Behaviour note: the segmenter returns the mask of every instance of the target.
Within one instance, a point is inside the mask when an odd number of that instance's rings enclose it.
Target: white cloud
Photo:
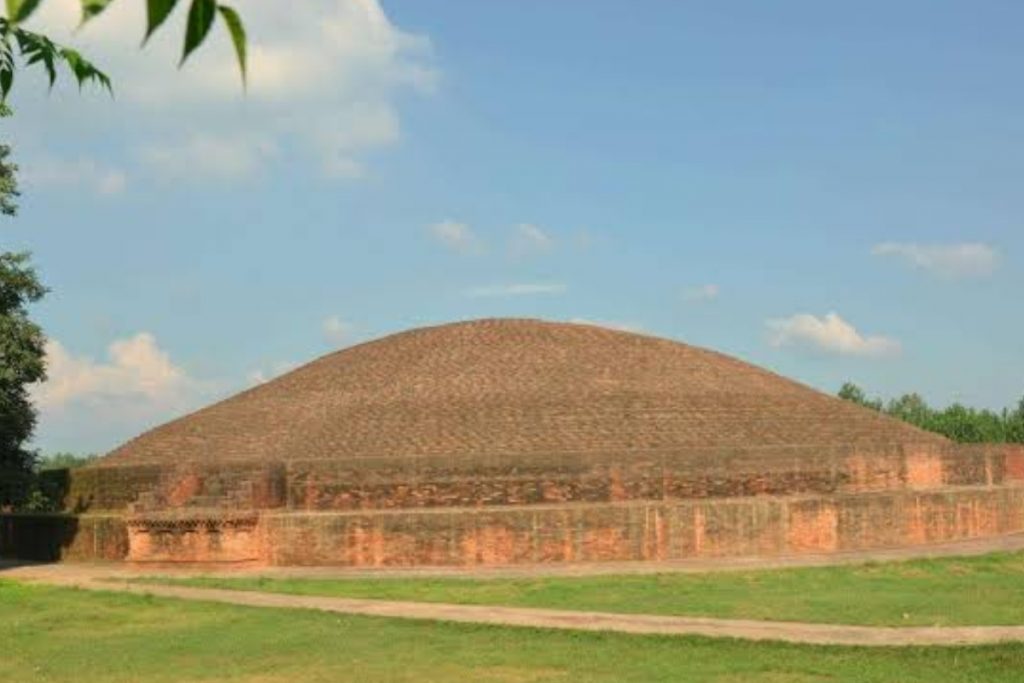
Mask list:
[[[109,196],[123,193],[127,184],[127,177],[123,171],[86,158],[70,160],[45,157],[25,162],[21,171],[21,179],[27,186],[47,186],[83,189],[101,196]]]
[[[159,173],[177,179],[195,178],[198,170],[203,177],[227,180],[236,180],[252,175],[262,167],[265,161],[276,153],[276,149],[271,141],[256,141],[243,136],[225,137],[214,137],[202,134],[193,134],[186,139],[173,144],[167,143],[155,143],[141,147],[138,151],[139,158]]]
[[[42,410],[64,409],[75,404],[99,404],[119,401],[171,408],[189,399],[199,384],[180,367],[173,363],[166,351],[162,350],[151,333],[141,332],[131,337],[113,341],[108,348],[108,362],[99,362],[85,356],[74,356],[56,339],[48,340],[45,347],[48,379],[34,388],[33,394]]]
[[[435,240],[452,250],[464,254],[480,253],[483,249],[482,243],[467,224],[450,220],[444,220],[429,227],[430,234]]]
[[[101,452],[155,425],[197,408],[211,399],[223,388],[212,382],[197,379],[175,362],[152,334],[141,332],[132,336],[115,340],[107,347],[106,358],[98,359],[74,353],[56,339],[49,339],[45,345],[48,380],[31,388],[32,397],[39,409],[39,446],[47,450],[70,450],[78,452]]]
[[[511,244],[511,253],[515,256],[523,256],[550,252],[554,245],[554,240],[549,234],[536,225],[525,223],[516,225]]]
[[[570,319],[570,323],[576,324],[589,325],[620,331],[637,333],[645,330],[644,326],[636,323],[599,320],[578,317]]]
[[[767,324],[769,331],[769,343],[776,348],[792,347],[830,354],[872,357],[888,356],[900,353],[901,347],[899,341],[883,336],[866,336],[857,331],[854,326],[844,320],[836,313],[832,312],[821,318],[808,314],[797,314],[788,318],[769,320]]]
[[[439,80],[429,38],[405,32],[393,24],[375,0],[305,0],[301,3],[272,2],[246,3],[241,9],[249,37],[249,85],[244,95],[230,41],[219,21],[210,37],[181,70],[176,69],[186,13],[184,2],[142,51],[139,44],[145,24],[145,2],[117,2],[80,31],[74,32],[80,20],[78,2],[44,2],[30,24],[82,50],[113,78],[118,98],[118,111],[95,116],[96,126],[115,126],[121,138],[129,141],[143,161],[155,163],[158,170],[191,168],[192,174],[232,179],[271,161],[262,149],[294,149],[313,156],[326,176],[356,179],[366,174],[366,155],[395,143],[402,136],[397,100],[404,92],[430,94]],[[75,108],[85,118],[88,98]],[[198,121],[198,130],[182,126],[181,121]],[[247,154],[238,150],[242,144],[255,146]]]
[[[564,293],[567,289],[564,284],[554,283],[518,283],[516,284],[487,286],[468,289],[463,293],[467,296],[473,298],[498,298],[531,295],[547,295]]]
[[[705,285],[684,289],[682,296],[684,301],[691,302],[711,301],[718,298],[720,291],[719,286],[714,284],[705,284]]]
[[[871,253],[877,256],[890,256],[900,258],[914,268],[925,270],[944,277],[953,278],[978,277],[990,275],[996,270],[999,264],[999,255],[996,249],[989,245],[982,243],[926,244],[885,242],[875,245]]]
[[[342,179],[357,179],[367,175],[366,166],[359,160],[363,153],[375,148],[385,147],[398,142],[401,136],[398,115],[391,106],[380,103],[354,103],[344,112],[339,112],[328,126],[320,126],[310,134],[316,149],[322,151],[321,165],[326,176]]]
[[[327,341],[333,344],[341,344],[350,341],[354,330],[353,325],[342,320],[336,315],[326,317],[322,324],[322,330]]]

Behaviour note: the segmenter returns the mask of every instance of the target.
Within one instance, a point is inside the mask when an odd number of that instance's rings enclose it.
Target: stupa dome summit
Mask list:
[[[154,463],[188,459],[204,461],[326,459],[391,456],[446,455],[470,458],[492,454],[565,453],[628,453],[675,449],[916,442],[941,440],[908,425],[829,396],[737,359],[670,340],[587,325],[497,318],[416,329],[332,353],[287,374],[138,437],[113,452],[103,464]]]

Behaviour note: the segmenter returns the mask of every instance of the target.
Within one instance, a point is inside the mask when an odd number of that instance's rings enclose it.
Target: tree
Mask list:
[[[90,454],[80,455],[69,452],[57,452],[38,458],[36,464],[38,470],[42,471],[64,469],[74,469],[85,466],[97,458],[98,454]]]
[[[35,462],[35,453],[26,449],[25,445],[31,436],[36,422],[36,412],[28,393],[28,386],[45,379],[44,352],[44,337],[40,327],[28,318],[27,305],[42,298],[46,291],[34,271],[28,264],[28,254],[0,253],[0,509],[15,506],[22,502],[30,489]]]
[[[901,395],[899,399],[892,400],[887,404],[885,411],[888,415],[893,416],[922,428],[928,429],[930,423],[933,418],[934,412],[919,394],[915,393]]]
[[[1024,397],[1019,402],[1015,410],[1011,411],[1007,411],[1005,419],[1007,427],[1007,440],[1016,443],[1024,443]]]
[[[58,44],[45,35],[25,29],[21,24],[30,17],[41,4],[43,0],[6,0],[7,15],[0,18],[0,114],[6,107],[7,97],[11,91],[18,66],[17,55],[22,58],[26,66],[40,64],[46,71],[51,88],[57,78],[57,65],[65,65],[80,86],[93,81],[112,93],[112,85],[108,76],[75,50]],[[205,41],[215,20],[219,16],[227,30],[235,50],[243,83],[246,79],[247,39],[243,23],[239,14],[231,7],[214,0],[192,0],[188,12],[182,53],[179,66]],[[180,0],[147,0],[147,23],[143,43],[165,22]],[[113,0],[80,0],[82,25],[106,10]]]
[[[861,388],[847,381],[838,392],[839,397],[907,422],[920,428],[940,434],[958,443],[1024,443],[1024,398],[1014,410],[1005,409],[999,413],[985,409],[979,410],[955,403],[942,410],[932,409],[918,393],[906,394],[883,405],[880,399],[869,399]]]
[[[864,391],[858,386],[851,382],[845,382],[838,393],[838,397],[852,402],[860,406],[880,411],[882,407],[881,401],[875,400],[873,401],[868,399]]]
[[[0,214],[9,216],[13,216],[16,212],[15,198],[19,195],[16,177],[17,166],[9,161],[10,146],[0,144]]]

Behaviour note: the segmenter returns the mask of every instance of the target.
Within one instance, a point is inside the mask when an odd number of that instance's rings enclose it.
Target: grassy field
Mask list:
[[[531,630],[352,617],[300,610],[260,609],[18,584],[0,580],[0,681],[105,682],[223,681],[252,683],[303,682],[423,682],[476,681],[511,682],[585,681],[589,683],[644,681],[743,683],[877,682],[1018,682],[1024,665],[1024,645],[1016,644],[970,648],[928,648],[873,649],[756,644],[738,641]]]
[[[611,612],[724,617],[872,625],[999,625],[1024,624],[1024,553],[1000,553],[977,557],[937,559],[849,566],[700,574],[675,574],[514,579],[343,579],[337,580],[245,578],[218,579],[204,578],[173,581],[189,585],[329,596],[557,608]]]

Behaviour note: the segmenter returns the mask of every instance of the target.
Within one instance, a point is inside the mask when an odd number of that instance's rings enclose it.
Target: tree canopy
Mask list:
[[[1016,406],[998,412],[986,409],[977,409],[955,403],[943,409],[932,408],[918,393],[909,393],[886,402],[876,398],[871,400],[858,385],[848,382],[843,385],[838,393],[839,397],[907,422],[926,430],[941,434],[954,441],[964,443],[1024,443],[1024,397]]]
[[[10,146],[0,143],[0,214],[8,216],[14,216],[17,208],[15,201],[19,194],[16,175],[17,166],[10,161]]]
[[[37,459],[36,466],[39,471],[45,471],[59,469],[75,469],[87,465],[99,456],[94,453],[84,454],[79,454],[68,452],[56,452],[41,457]]]
[[[44,350],[44,337],[41,328],[28,318],[27,305],[42,298],[46,291],[34,271],[28,264],[28,254],[4,253],[0,255],[0,508],[17,505],[28,491],[35,462],[35,454],[24,447],[31,435],[36,424],[36,412],[28,392],[29,386],[45,379]]]

